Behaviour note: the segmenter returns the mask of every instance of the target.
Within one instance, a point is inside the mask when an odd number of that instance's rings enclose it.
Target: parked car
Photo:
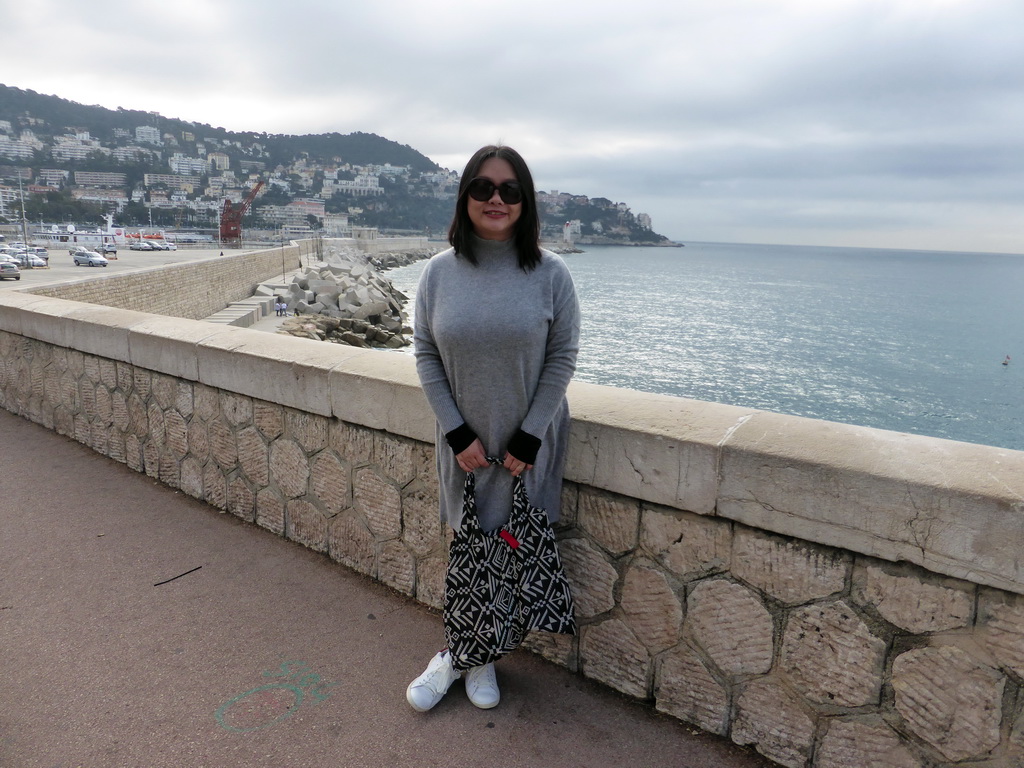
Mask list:
[[[86,250],[82,252],[77,252],[73,255],[73,259],[75,266],[85,265],[86,266],[99,266],[106,267],[108,263],[107,259],[100,254],[95,252]]]
[[[105,255],[108,254],[117,254],[117,248],[116,244],[112,243],[105,243],[100,247],[99,252]]]
[[[86,246],[80,245],[74,245],[69,248],[69,255],[74,256],[76,253],[85,252],[89,250]]]
[[[13,256],[18,265],[23,268],[29,267],[34,268],[44,268],[48,266],[48,262],[38,256],[34,253],[20,253]]]
[[[162,241],[156,240],[150,240],[149,244],[153,250],[166,251],[171,249]]]
[[[163,241],[166,250],[175,251],[178,249],[176,243],[168,241]]]
[[[31,250],[35,255],[48,262],[49,256],[48,250],[44,247],[36,247]]]
[[[20,280],[20,268],[13,262],[3,260],[5,261],[0,261],[0,279],[11,278],[15,280]]]
[[[145,251],[149,251],[153,250],[152,246],[148,241],[140,240],[133,240],[129,246],[129,250]]]

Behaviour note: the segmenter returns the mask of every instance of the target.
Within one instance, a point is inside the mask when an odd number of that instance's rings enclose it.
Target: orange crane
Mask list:
[[[259,180],[239,206],[235,207],[229,199],[225,199],[220,219],[220,241],[241,241],[241,224],[242,218],[251,205],[259,191],[264,185],[263,180]]]

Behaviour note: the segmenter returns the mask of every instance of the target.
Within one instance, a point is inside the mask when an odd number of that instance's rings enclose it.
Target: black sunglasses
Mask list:
[[[485,202],[491,199],[496,188],[502,202],[509,205],[521,203],[523,198],[522,186],[516,181],[507,181],[496,186],[489,178],[477,177],[470,181],[467,190],[469,196],[478,201]]]

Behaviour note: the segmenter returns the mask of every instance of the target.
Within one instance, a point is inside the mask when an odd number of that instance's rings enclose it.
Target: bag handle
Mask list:
[[[513,478],[513,494],[516,495],[521,493],[525,495],[525,481],[522,475],[518,475]],[[475,488],[475,476],[473,471],[466,473],[466,479],[464,489],[464,493],[473,493]],[[494,456],[486,456],[487,462],[493,466],[503,466],[503,460]]]

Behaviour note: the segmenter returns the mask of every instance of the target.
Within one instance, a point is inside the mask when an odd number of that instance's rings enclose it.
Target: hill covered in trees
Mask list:
[[[239,201],[259,178],[265,185],[252,209],[253,224],[273,229],[282,225],[288,205],[312,203],[310,227],[332,215],[352,225],[375,226],[382,230],[444,233],[450,221],[459,176],[415,149],[371,133],[290,135],[235,131],[144,111],[89,105],[0,84],[0,185],[21,183],[28,189],[27,212],[32,221],[99,223],[101,215],[112,210],[123,224],[181,225],[214,228],[224,199]],[[545,238],[560,238],[567,223],[578,241],[658,243],[667,240],[653,231],[646,217],[634,215],[624,203],[563,193],[538,196]],[[0,208],[0,219],[11,212]]]

